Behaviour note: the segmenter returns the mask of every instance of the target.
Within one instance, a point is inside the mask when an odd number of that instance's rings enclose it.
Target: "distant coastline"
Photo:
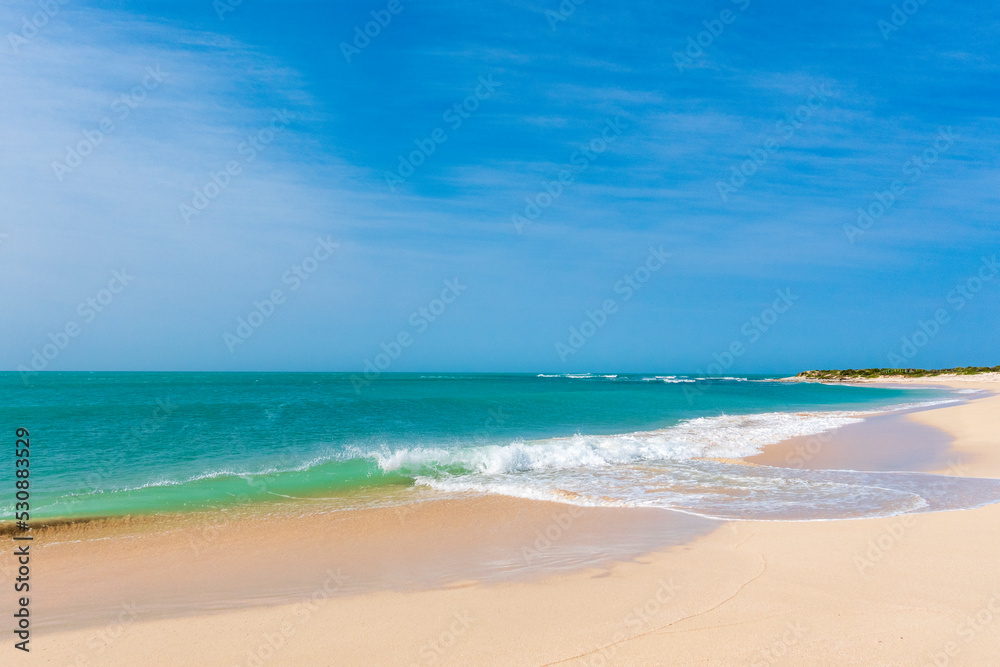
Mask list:
[[[988,367],[974,367],[970,366],[944,369],[886,368],[877,368],[803,371],[794,376],[777,380],[784,382],[818,381],[837,382],[854,382],[917,379],[924,378],[994,380],[1000,379],[1000,366]]]

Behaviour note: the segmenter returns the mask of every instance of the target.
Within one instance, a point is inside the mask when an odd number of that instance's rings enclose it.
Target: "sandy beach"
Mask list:
[[[207,531],[205,525],[135,526],[105,535],[55,532],[37,543],[38,608],[31,660],[59,665],[675,665],[679,664],[818,665],[993,665],[1000,650],[1000,506],[864,520],[797,522],[718,522],[656,510],[592,509],[490,496],[420,503],[401,508],[226,521]],[[894,417],[907,425],[890,444],[893,455],[873,454],[869,445],[851,447],[849,434],[773,446],[755,462],[800,467],[857,464],[860,469],[908,469],[966,476],[1000,477],[1000,398],[996,378],[923,378],[918,382],[987,390],[965,403]],[[868,442],[877,446],[879,429],[894,431],[891,421],[869,430]]]

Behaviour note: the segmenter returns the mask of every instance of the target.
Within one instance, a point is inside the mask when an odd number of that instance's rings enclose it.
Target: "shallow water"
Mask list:
[[[780,519],[826,519],[969,507],[1000,500],[995,481],[950,479],[924,475],[880,477],[850,472],[828,473],[742,466],[699,459],[746,457],[787,438],[828,432],[882,411],[962,399],[946,390],[765,382],[761,376],[717,378],[662,374],[384,374],[369,380],[360,375],[315,373],[45,373],[32,377],[27,387],[16,373],[0,374],[0,421],[11,434],[19,426],[31,431],[32,518],[107,516],[207,509],[312,498],[364,497],[359,491],[419,486],[439,491],[480,491],[588,505],[666,507],[705,516]],[[0,506],[4,518],[12,516],[13,503]],[[942,484],[950,490],[945,497],[933,490]],[[4,475],[13,461],[0,461]]]

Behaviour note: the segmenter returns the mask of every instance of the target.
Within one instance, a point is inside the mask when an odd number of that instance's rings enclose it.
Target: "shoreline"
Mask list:
[[[276,500],[277,493],[268,499],[250,497],[249,492],[228,493],[234,500],[227,503],[194,504],[181,509],[157,510],[144,507],[124,513],[61,514],[32,519],[32,530],[58,536],[68,533],[85,533],[106,531],[109,535],[131,530],[143,531],[148,528],[155,531],[158,525],[200,521],[211,522],[215,516],[254,516],[306,512],[327,513],[397,506],[477,493],[473,491],[424,488],[410,480],[409,484],[392,483],[331,491],[318,488],[313,495],[281,496],[288,500]],[[757,464],[781,467],[799,467],[768,457],[767,452],[742,456],[736,452],[722,456],[707,452],[691,459],[739,465]],[[866,424],[880,418],[879,408],[851,407],[832,410],[827,406],[814,406],[819,409],[789,409],[789,414],[821,415],[832,412],[857,412]],[[691,420],[697,421],[700,417],[688,417],[678,423],[635,432],[641,435],[666,432]],[[903,403],[898,405],[919,405],[913,408],[892,407],[890,414],[896,415],[929,408],[922,404]],[[17,531],[14,521],[0,521],[0,535],[11,535]],[[260,473],[264,480],[249,483],[251,488],[267,487],[269,474],[279,475],[289,471],[279,470],[273,473]],[[798,440],[798,436],[764,446],[769,451]],[[735,417],[754,417],[757,413],[735,413]],[[701,415],[702,418],[726,417],[726,412],[715,415]],[[571,436],[545,438],[554,441],[569,440]],[[800,381],[795,378],[781,378],[768,381]],[[187,482],[166,482],[171,486],[181,486]],[[632,431],[621,431],[620,436],[632,435]],[[923,387],[932,388],[935,383],[925,383]],[[892,387],[890,381],[883,386]]]
[[[129,664],[152,648],[168,662],[223,662],[227,664],[325,664],[331,654],[350,662],[427,664],[595,664],[599,658],[630,664],[656,664],[658,660],[777,663],[779,654],[791,664],[870,664],[929,663],[936,654],[984,663],[1000,637],[1000,623],[983,626],[967,644],[956,631],[964,616],[989,607],[993,588],[1000,596],[1000,583],[991,566],[1000,556],[994,537],[1000,525],[1000,504],[968,510],[818,522],[714,521],[711,530],[675,533],[675,543],[647,544],[586,565],[544,569],[538,576],[429,582],[422,588],[353,591],[342,581],[329,586],[330,573],[351,580],[345,569],[312,570],[300,580],[298,604],[267,604],[224,610],[204,608],[171,618],[105,616],[101,627],[40,630],[38,652],[67,664],[81,655],[97,664]],[[448,500],[455,510],[443,513],[419,506],[401,521],[383,509],[382,532],[357,526],[374,549],[361,555],[394,551],[418,561],[463,553],[454,540],[458,532],[472,544],[485,538],[473,530],[502,515],[510,528],[507,545],[531,546],[532,531],[558,525],[554,517],[574,506],[487,496],[469,504]],[[994,384],[982,383],[989,394],[899,417],[951,435],[944,460],[924,457],[921,464],[943,474],[1000,477],[1000,401]],[[636,533],[649,529],[666,510],[640,518],[632,508],[573,523],[555,541],[569,552],[605,538],[631,512]],[[307,533],[291,531],[275,541],[278,549],[293,544],[308,552]],[[131,552],[112,556],[135,570],[149,550],[137,545]],[[256,561],[267,535],[242,534],[243,549],[254,549]],[[234,550],[236,542],[204,553],[206,567]],[[416,548],[429,542],[450,535],[436,556]],[[947,457],[960,455],[963,461],[946,469]],[[252,575],[236,572],[232,581],[239,585]],[[192,641],[182,647],[168,638],[182,636]],[[343,542],[325,542],[331,550],[343,549]],[[384,557],[374,570],[390,571]],[[118,583],[116,597],[123,598],[125,581]],[[834,437],[823,448],[839,449]],[[924,377],[922,384],[944,384]],[[301,561],[284,559],[291,568]],[[107,571],[98,583],[108,584]]]
[[[102,534],[99,528],[74,534],[53,534],[53,542],[36,537],[35,545],[50,568],[44,583],[51,591],[39,594],[36,627],[40,633],[95,627],[110,621],[125,602],[134,606],[136,619],[162,619],[251,607],[276,606],[296,602],[330,572],[346,574],[331,597],[434,590],[477,583],[494,584],[510,581],[532,581],[563,572],[575,572],[639,558],[650,552],[686,543],[717,528],[719,521],[656,509],[587,507],[498,496],[435,499],[412,505],[352,510],[323,514],[248,515],[205,521],[176,521],[165,526],[145,523],[142,530]],[[156,571],[166,580],[147,582],[146,573]],[[113,591],[96,584],[115,583]],[[240,555],[253,552],[252,560]]]
[[[932,472],[951,463],[950,445],[952,438],[948,433],[932,425],[915,422],[912,417],[923,412],[938,409],[945,406],[933,406],[876,414],[865,417],[862,422],[839,427],[816,435],[793,437],[765,447],[763,453],[743,458],[746,463],[796,469],[826,470],[887,471]]]

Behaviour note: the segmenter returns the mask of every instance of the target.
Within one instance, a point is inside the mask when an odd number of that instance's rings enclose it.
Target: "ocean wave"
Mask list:
[[[834,428],[861,421],[867,412],[776,413],[710,417],[687,420],[667,429],[612,435],[583,435],[534,441],[517,441],[504,445],[493,445],[455,449],[434,447],[403,448],[373,453],[381,470],[416,473],[437,468],[459,468],[469,472],[494,474],[546,469],[594,468],[648,461],[678,461],[701,457],[739,458],[760,453],[765,446],[793,437],[817,434]]]
[[[456,450],[437,448],[408,448],[378,455],[379,467],[414,475],[415,483],[438,491],[488,493],[586,506],[657,507],[718,519],[773,520],[822,520],[892,516],[908,513],[977,507],[1000,500],[1000,480],[956,478],[918,473],[871,473],[850,471],[798,470],[741,464],[734,460],[760,453],[764,447],[793,437],[813,435],[858,422],[871,415],[955,402],[946,399],[899,405],[880,410],[825,412],[781,412],[691,419],[663,430],[614,435],[576,435],[571,437]]]
[[[383,471],[419,474],[436,469],[459,469],[468,472],[492,474],[548,469],[597,468],[641,462],[682,461],[697,458],[742,458],[762,453],[764,447],[795,437],[814,435],[859,422],[867,417],[887,412],[923,408],[956,402],[957,398],[914,403],[907,403],[878,410],[807,412],[776,412],[694,418],[660,430],[608,435],[579,435],[530,441],[518,440],[507,444],[457,448],[420,447],[375,450],[353,449],[354,456],[373,456]]]
[[[648,382],[658,381],[668,383],[692,383],[696,380],[687,378],[687,376],[680,377],[673,375],[665,376],[661,376],[656,376],[639,378],[639,381]]]
[[[397,474],[412,478],[435,473],[462,474],[503,474],[547,470],[595,470],[641,463],[685,461],[698,458],[741,458],[761,453],[764,447],[793,437],[813,435],[862,421],[865,417],[889,411],[916,409],[957,402],[958,398],[915,403],[907,403],[880,410],[825,412],[779,412],[694,418],[661,430],[608,435],[578,435],[529,441],[518,439],[506,444],[467,446],[378,447],[351,445],[339,449],[327,444],[308,456],[281,455],[253,466],[227,466],[194,474],[160,477],[142,482],[110,484],[105,487],[63,493],[66,498],[146,490],[238,479],[251,483],[262,478],[317,472],[329,468],[328,473],[339,478]]]
[[[443,492],[478,492],[589,505],[664,507],[715,518],[812,519],[882,516],[937,508],[951,509],[944,500],[928,500],[928,493],[918,485],[893,485],[884,478],[857,478],[858,473],[838,472],[839,477],[825,478],[801,471],[763,472],[761,468],[721,462],[756,455],[769,445],[798,436],[810,436],[858,422],[872,415],[960,402],[957,397],[855,411],[774,412],[693,418],[664,429],[605,435],[586,434],[531,440],[519,439],[492,445],[457,444],[414,446],[315,444],[300,453],[288,452],[249,464],[226,464],[195,474],[161,475],[144,482],[116,480],[115,487],[61,494],[62,502],[75,503],[95,494],[143,492],[179,498],[184,485],[216,484],[225,493],[253,493],[296,499],[307,489],[348,488],[358,484],[413,483]],[[988,485],[962,496],[957,490],[954,502],[963,507],[996,500],[1000,491]],[[695,380],[680,376],[630,376],[657,381]],[[232,483],[246,480],[250,488]]]
[[[541,378],[552,378],[586,380],[612,380],[620,382],[654,382],[677,383],[687,383],[699,381],[708,381],[745,382],[752,381],[745,377],[731,376],[692,377],[687,375],[645,375],[577,373],[550,374],[540,373],[535,376]]]
[[[253,484],[255,480],[279,476],[284,476],[315,471],[326,465],[359,463],[373,460],[372,452],[355,446],[341,451],[329,450],[321,454],[316,454],[297,460],[290,456],[277,457],[281,463],[270,462],[242,468],[226,467],[173,477],[160,477],[143,482],[111,484],[104,487],[93,487],[83,490],[64,492],[61,497],[69,499],[105,494],[126,493],[191,485],[216,481],[240,480]],[[364,472],[365,476],[369,476],[370,472]]]

